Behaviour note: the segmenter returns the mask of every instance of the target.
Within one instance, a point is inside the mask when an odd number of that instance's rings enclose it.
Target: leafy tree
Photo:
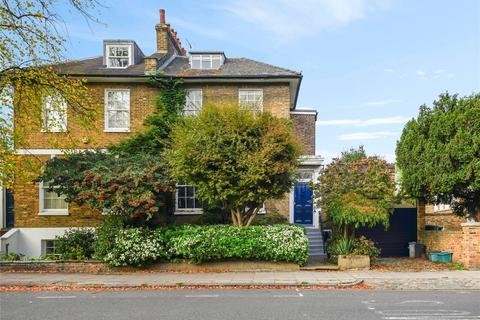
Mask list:
[[[183,122],[176,125],[173,130],[171,147],[166,150],[166,158],[171,167],[173,177],[178,181],[183,181],[195,186],[199,197],[203,202],[223,208],[231,213],[233,224],[240,226],[248,226],[255,217],[263,202],[272,198],[281,198],[290,190],[299,154],[299,146],[295,140],[288,120],[277,118],[268,113],[253,114],[234,105],[210,106],[205,106],[198,116],[185,118]]]
[[[160,207],[164,207],[167,194],[175,190],[175,184],[169,177],[164,164],[160,157],[146,154],[138,154],[126,157],[116,157],[108,154],[88,152],[87,153],[71,154],[63,158],[54,158],[48,161],[40,180],[49,182],[53,186],[59,186],[52,190],[60,194],[66,195],[66,200],[80,205],[87,204],[101,211],[105,209],[108,213],[125,215],[134,218],[144,217],[148,219],[160,211]]]
[[[61,64],[66,60],[64,55],[66,39],[62,19],[57,10],[58,1],[52,0],[0,0],[0,106],[2,106],[0,121],[0,147],[2,159],[0,163],[0,181],[4,186],[9,187],[15,174],[20,174],[30,167],[14,158],[15,151],[13,147],[28,143],[28,132],[38,128],[42,120],[42,100],[46,96],[59,96],[67,102],[70,114],[76,117],[69,117],[69,123],[87,124],[94,115],[91,105],[91,99],[88,95],[83,80],[66,77],[61,75]],[[98,6],[97,0],[67,0],[72,12],[76,12],[88,21],[97,21],[91,12]],[[11,121],[15,112],[15,128]]]
[[[441,203],[450,204],[456,214],[473,220],[476,216],[480,221],[480,155],[480,94],[475,94],[463,97],[446,93],[439,96],[438,100],[434,101],[432,108],[422,104],[417,118],[411,120],[406,124],[396,150],[397,164],[402,173],[401,185],[405,192],[412,197],[422,199],[430,203]]]
[[[395,197],[395,186],[392,166],[385,161],[375,156],[367,156],[364,150],[361,146],[359,149],[352,149],[342,153],[341,157],[336,159],[323,170],[318,182],[314,186],[314,192],[318,204],[327,215],[338,233],[342,234],[344,238],[354,238],[354,228],[364,226],[372,227],[381,223],[388,228],[389,216],[393,211],[393,204]]]

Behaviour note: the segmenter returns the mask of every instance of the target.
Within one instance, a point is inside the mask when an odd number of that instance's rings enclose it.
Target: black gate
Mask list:
[[[6,189],[6,222],[6,228],[13,228],[14,226],[14,200],[13,191],[9,189]]]
[[[390,219],[390,225],[386,232],[383,226],[377,226],[373,228],[360,228],[356,230],[356,236],[364,235],[365,237],[374,241],[377,247],[381,249],[381,256],[386,257],[396,257],[409,256],[408,243],[417,240],[417,230],[416,226],[417,222],[416,218],[417,214],[416,208],[396,208]]]

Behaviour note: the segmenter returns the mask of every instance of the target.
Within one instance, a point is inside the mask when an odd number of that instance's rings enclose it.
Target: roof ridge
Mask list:
[[[281,69],[281,70],[298,74],[301,74],[301,72],[296,71],[282,67],[281,67],[267,63],[260,61],[244,57],[238,57],[236,58],[230,58],[233,59],[242,59],[251,61],[275,68]],[[228,58],[227,59],[228,61]]]

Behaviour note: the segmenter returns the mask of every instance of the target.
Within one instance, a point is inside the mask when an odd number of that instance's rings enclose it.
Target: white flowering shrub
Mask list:
[[[308,257],[308,240],[302,227],[291,225],[282,225],[260,226],[240,227],[229,225],[214,225],[212,226],[185,226],[167,230],[165,234],[166,247],[168,248],[168,254],[173,258],[191,259],[195,262],[200,262],[224,259],[235,259],[292,262],[304,266]]]
[[[164,245],[161,229],[153,231],[142,228],[129,228],[119,230],[115,237],[114,245],[108,253],[102,258],[106,263],[112,266],[142,266],[160,259],[164,259],[167,258],[167,251]]]

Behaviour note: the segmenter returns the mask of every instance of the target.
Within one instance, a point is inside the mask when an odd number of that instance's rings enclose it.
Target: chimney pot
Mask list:
[[[166,23],[165,16],[165,11],[164,9],[160,9],[160,24],[164,24]]]

